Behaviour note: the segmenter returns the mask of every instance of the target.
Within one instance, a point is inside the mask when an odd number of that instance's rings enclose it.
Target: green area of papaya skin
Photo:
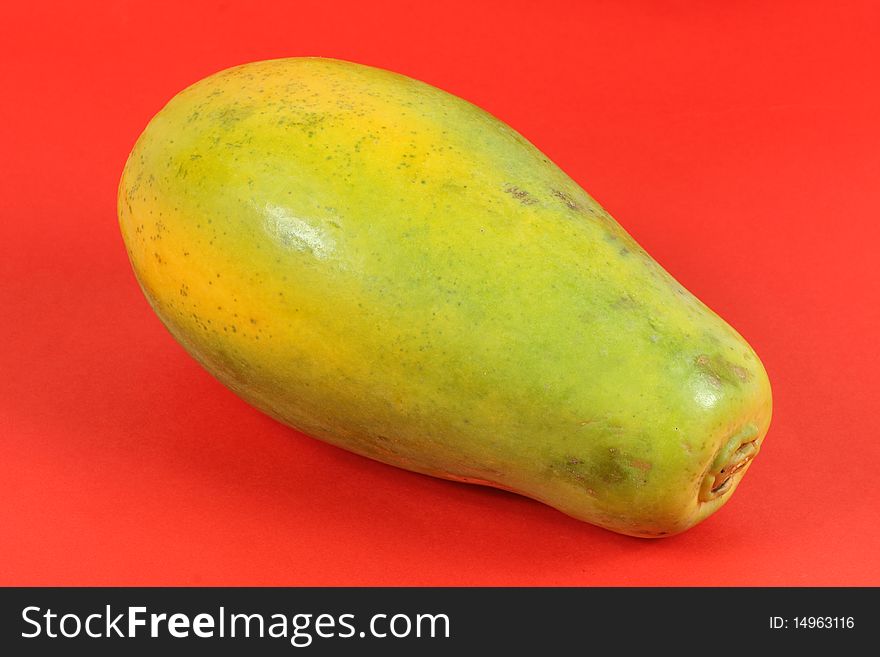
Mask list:
[[[759,448],[771,420],[771,394],[767,375],[757,356],[741,336],[673,279],[582,189],[524,138],[486,112],[436,88],[387,71],[329,59],[297,58],[254,63],[222,71],[184,90],[153,118],[130,154],[118,190],[119,223],[136,277],[154,310],[176,339],[212,374],[252,405],[312,436],[386,463],[445,478],[497,486],[537,499],[581,520],[634,536],[667,536],[694,526],[729,499]],[[720,472],[731,459],[740,461],[732,475]]]

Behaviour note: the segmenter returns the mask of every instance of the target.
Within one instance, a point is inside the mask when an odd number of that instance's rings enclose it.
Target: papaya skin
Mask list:
[[[247,64],[214,74],[179,93],[152,119],[128,157],[118,190],[119,224],[136,278],[160,320],[192,356],[237,395],[285,424],[339,447],[412,471],[503,488],[541,501],[573,517],[624,534],[649,537],[677,534],[709,516],[729,499],[760,448],[771,420],[771,390],[759,357],[739,334],[673,279],[580,187],[523,137],[481,109],[434,87],[385,70],[330,59],[292,58]]]

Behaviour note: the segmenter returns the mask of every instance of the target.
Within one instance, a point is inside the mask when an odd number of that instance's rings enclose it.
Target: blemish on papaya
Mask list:
[[[580,206],[566,193],[555,189],[551,189],[551,195],[562,201],[568,208],[572,210],[577,211],[581,210]]]
[[[746,383],[750,379],[751,375],[750,371],[740,366],[734,365],[731,368],[732,372],[741,380]]]
[[[596,469],[597,473],[604,482],[611,484],[615,484],[623,482],[628,478],[627,473],[623,466],[620,464],[615,454],[611,458],[599,464]]]
[[[509,194],[523,205],[532,205],[538,202],[529,192],[514,185],[505,185],[504,191]]]
[[[737,385],[742,382],[747,382],[751,377],[750,371],[742,367],[732,363],[721,356],[711,356],[704,354],[697,356],[694,362],[699,371],[711,382],[719,386],[723,383],[733,385]]]
[[[633,457],[630,457],[629,465],[641,471],[646,473],[652,469],[653,465],[652,463],[644,460]]]
[[[614,306],[618,308],[625,309],[637,309],[641,306],[639,303],[631,294],[627,293],[620,297],[614,302]]]

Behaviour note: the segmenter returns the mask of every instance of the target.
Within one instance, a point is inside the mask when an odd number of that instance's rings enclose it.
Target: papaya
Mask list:
[[[523,136],[482,109],[438,88],[387,70],[325,58],[290,58],[250,63],[218,72],[179,92],[152,118],[129,154],[118,188],[118,225],[136,278],[154,312],[185,350],[238,396],[288,426],[352,452],[418,473],[505,489],[540,501],[572,517],[624,534],[643,537],[671,536],[697,524],[728,501],[761,447],[771,416],[771,388],[757,354],[739,334],[675,280],[584,190]]]

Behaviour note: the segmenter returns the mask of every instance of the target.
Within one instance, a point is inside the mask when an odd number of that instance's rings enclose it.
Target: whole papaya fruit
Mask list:
[[[708,516],[728,500],[760,447],[771,418],[771,391],[764,367],[744,339],[661,268],[586,192],[517,132],[478,107],[426,84],[384,70],[322,58],[293,58],[247,64],[214,74],[179,93],[152,119],[128,157],[118,191],[119,223],[134,272],[150,304],[170,332],[208,371],[248,402],[292,427],[345,449],[416,472],[516,491],[592,524],[639,537],[679,533]]]

